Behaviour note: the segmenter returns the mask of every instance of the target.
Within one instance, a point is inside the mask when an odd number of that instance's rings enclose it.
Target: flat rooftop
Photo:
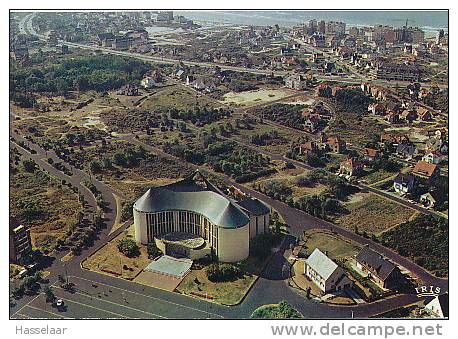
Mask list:
[[[150,263],[143,271],[147,271],[165,275],[174,277],[178,278],[182,278],[190,271],[193,261],[189,259],[185,258],[175,258],[165,255]]]

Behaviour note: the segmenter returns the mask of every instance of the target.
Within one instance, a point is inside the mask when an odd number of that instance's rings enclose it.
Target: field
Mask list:
[[[272,153],[285,154],[290,148],[291,142],[299,140],[302,136],[300,132],[284,128],[280,128],[269,123],[265,119],[262,123],[258,121],[250,124],[251,128],[238,128],[235,132],[231,134],[230,138],[239,142],[246,143]],[[251,142],[253,136],[271,132],[273,131],[278,132],[278,137],[273,140],[268,140],[265,145],[256,145]],[[240,119],[244,119],[240,116],[235,116],[230,120]]]
[[[351,197],[349,201],[343,204],[350,213],[342,215],[335,218],[334,222],[349,229],[353,230],[356,228],[360,231],[365,231],[372,234],[378,234],[399,224],[407,221],[416,212],[409,208],[387,200],[372,193],[357,193]]]
[[[19,221],[31,227],[31,235],[33,247],[42,250],[51,250],[55,244],[57,239],[63,237],[68,230],[75,225],[77,215],[84,210],[78,200],[78,195],[71,189],[67,186],[63,186],[60,181],[48,175],[36,167],[33,173],[25,171],[21,161],[17,165],[13,165],[14,171],[11,172],[10,183],[10,213],[18,218]]]
[[[250,106],[259,103],[263,103],[280,99],[286,97],[295,93],[294,91],[283,89],[261,89],[259,90],[247,91],[238,93],[232,92],[226,93],[223,97],[222,103],[236,104],[243,106]]]
[[[132,224],[129,229],[120,234],[84,261],[82,263],[83,268],[93,271],[111,275],[131,280],[137,276],[151,261],[148,256],[145,246],[139,245],[140,249],[140,256],[129,258],[120,252],[117,247],[119,241],[126,238],[134,239],[134,229]]]
[[[386,125],[380,124],[377,120],[370,117],[358,117],[357,113],[343,112],[336,112],[336,115],[329,125],[329,128],[327,132],[328,135],[334,135],[338,136],[351,145],[358,147],[365,147],[366,143],[372,141],[375,135],[380,135],[383,131]]]
[[[257,180],[248,186],[253,187],[253,184],[259,185],[260,183],[261,186],[269,182],[278,182],[284,184],[290,188],[291,188],[292,192],[291,196],[295,201],[301,197],[305,195],[318,195],[326,190],[327,186],[319,183],[312,186],[298,186],[294,181],[299,177],[305,175],[311,171],[298,167],[290,169],[285,168],[285,162],[283,161],[274,160],[272,162],[277,170],[277,172],[267,177]]]
[[[323,252],[327,252],[329,257],[333,259],[340,259],[350,257],[358,253],[361,248],[357,245],[352,242],[332,233],[328,231],[316,230],[311,230],[304,232],[304,241],[305,243],[300,253],[304,253],[304,248],[309,256],[317,247]]]

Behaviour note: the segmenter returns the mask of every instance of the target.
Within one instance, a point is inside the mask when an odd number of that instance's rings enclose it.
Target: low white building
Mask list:
[[[445,293],[438,296],[437,296],[430,300],[426,300],[424,309],[431,317],[440,318],[448,318],[449,316],[449,300],[448,293]]]
[[[439,164],[441,160],[441,155],[440,153],[436,151],[432,151],[425,154],[422,158],[423,161],[434,164]]]
[[[141,86],[145,88],[145,89],[149,89],[155,87],[156,84],[153,78],[151,77],[146,77],[141,80]]]
[[[346,275],[344,270],[340,267],[317,248],[316,248],[306,260],[305,271],[306,276],[312,280],[320,289],[324,293],[335,291],[339,291],[351,287],[352,283]]]

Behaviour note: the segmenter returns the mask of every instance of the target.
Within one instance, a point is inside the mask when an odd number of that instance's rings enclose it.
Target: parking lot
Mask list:
[[[59,308],[53,307],[50,303],[46,303],[44,294],[38,295],[12,315],[12,319],[38,319],[42,318],[63,319],[181,319],[195,318],[199,319],[224,317],[211,309],[215,306],[206,302],[202,310],[197,308],[154,297],[149,295],[128,290],[79,277],[71,277],[72,282],[76,284],[75,290],[70,292],[63,289],[56,283],[51,286],[56,298],[64,300],[64,305]]]

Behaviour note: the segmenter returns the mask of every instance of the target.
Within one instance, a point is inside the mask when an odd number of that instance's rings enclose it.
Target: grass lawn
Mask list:
[[[326,300],[326,303],[340,305],[355,305],[356,303],[353,299],[346,295],[337,295],[339,296],[332,297]]]
[[[244,273],[242,278],[240,278],[234,281],[224,282],[212,282],[208,280],[204,269],[196,270],[192,270],[184,279],[176,289],[180,293],[191,295],[195,293],[202,295],[207,294],[209,298],[213,298],[213,301],[226,305],[235,305],[240,303],[258,277],[264,266],[270,258],[270,256],[265,259],[258,259],[254,257],[250,257],[240,263],[240,267]]]
[[[369,185],[375,184],[380,182],[381,181],[392,179],[397,176],[398,173],[389,172],[382,170],[378,170],[378,171],[370,173],[360,178],[363,180]]]
[[[310,287],[310,295],[311,297],[315,297],[321,295],[321,291],[316,284],[315,284],[310,280],[307,278],[304,272],[305,268],[305,262],[302,260],[297,260],[293,265],[294,275],[292,278],[293,282],[301,289],[305,291]]]
[[[340,259],[350,257],[359,252],[361,248],[357,245],[350,241],[332,233],[328,231],[318,230],[310,230],[305,232],[304,236],[305,244],[305,248],[308,255],[312,253],[318,247],[323,253],[327,251],[330,258],[335,259]]]
[[[378,196],[372,193],[361,193],[359,199],[351,200],[343,205],[349,212],[349,214],[340,215],[332,220],[337,224],[353,230],[356,226],[361,231],[365,231],[373,234],[377,234],[404,222],[408,221],[415,211],[411,209]]]
[[[118,235],[118,236],[101,248],[95,253],[82,262],[82,267],[93,271],[120,277],[131,280],[141,272],[151,261],[148,257],[146,246],[139,245],[140,249],[140,256],[129,258],[120,252],[117,247],[119,241],[126,238],[134,238],[134,228],[132,224],[126,231]],[[122,269],[125,264],[128,269]]]
[[[223,97],[222,103],[226,103],[237,104],[244,106],[248,106],[261,103],[277,100],[288,96],[297,93],[291,90],[283,89],[258,89],[260,90],[247,91],[238,93],[232,92],[226,93]]]

